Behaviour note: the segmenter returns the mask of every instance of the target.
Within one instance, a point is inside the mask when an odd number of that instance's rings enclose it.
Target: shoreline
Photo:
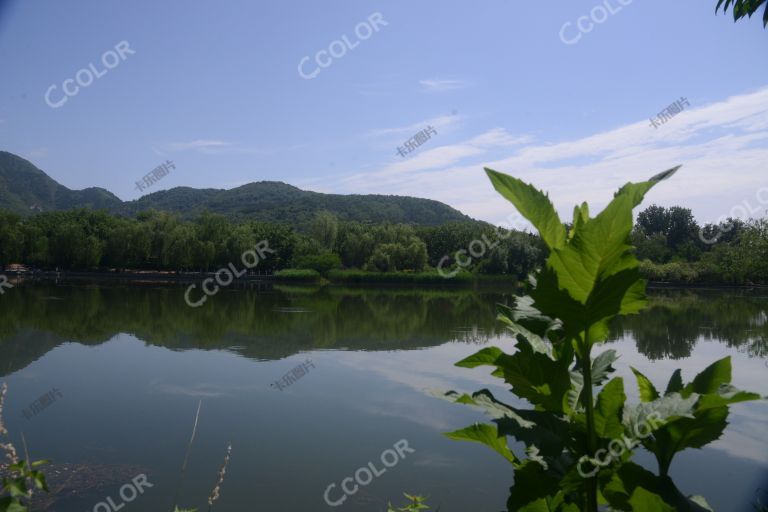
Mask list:
[[[423,274],[366,272],[362,273],[356,271],[355,275],[347,277],[342,273],[332,274],[327,277],[308,278],[280,276],[273,273],[250,273],[234,280],[231,285],[259,283],[321,285],[368,286],[374,285],[387,286],[396,285],[438,287],[467,287],[478,286],[487,287],[512,286],[517,288],[520,282],[508,275],[467,275],[460,278],[444,278],[435,273],[433,278],[424,279]],[[207,278],[215,278],[216,272],[174,272],[170,271],[122,272],[87,271],[41,271],[37,272],[21,271],[5,271],[0,274],[8,277],[10,282],[15,283],[26,281],[77,281],[143,283],[162,283],[183,284],[198,283]]]
[[[343,272],[316,279],[306,279],[277,276],[273,273],[253,272],[237,279],[232,283],[262,283],[330,285],[358,285],[362,286],[379,285],[384,286],[397,285],[455,287],[481,286],[489,288],[507,286],[518,288],[520,284],[513,276],[488,274],[466,275],[458,279],[452,278],[443,278],[437,274],[430,280],[411,273],[383,273],[355,271],[354,278],[345,278]],[[117,272],[93,271],[44,271],[34,272],[10,270],[0,273],[18,282],[29,280],[104,281],[142,283],[174,283],[178,284],[197,283],[204,279],[214,277],[216,272],[183,272],[161,271]],[[723,289],[768,289],[768,285],[760,284],[725,284],[701,282],[683,283],[648,280],[648,288]]]

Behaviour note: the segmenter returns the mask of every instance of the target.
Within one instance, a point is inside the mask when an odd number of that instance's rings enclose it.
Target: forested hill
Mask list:
[[[79,207],[84,207],[98,209],[110,209],[118,207],[122,202],[115,195],[104,189],[95,187],[77,191],[72,190],[58,183],[28,161],[11,153],[0,151],[0,208],[24,215],[40,211],[63,210]]]
[[[131,215],[149,209],[153,209],[177,213],[186,218],[192,218],[205,211],[222,214],[234,220],[254,220],[290,223],[296,225],[306,224],[320,211],[330,211],[343,221],[407,223],[418,225],[438,225],[450,222],[472,220],[467,216],[445,204],[437,201],[403,196],[326,194],[301,190],[285,183],[268,181],[253,183],[229,190],[180,187],[148,194],[137,200],[124,202],[109,191],[99,188],[89,188],[77,191],[62,186],[28,161],[11,153],[0,151],[0,208],[24,215],[42,211],[64,210],[79,207],[108,210],[112,213]]]
[[[379,223],[386,222],[425,225],[438,225],[454,221],[466,221],[471,219],[449,206],[437,201],[410,197],[375,195],[346,195],[328,194],[306,191],[284,183],[264,181],[245,185],[231,190],[203,189],[179,187],[150,194],[135,201],[123,203],[121,213],[132,214],[151,208],[179,213],[185,217],[195,217],[206,210],[224,215],[235,220],[254,220],[303,224],[310,222],[318,212],[325,210],[334,213],[340,220]]]

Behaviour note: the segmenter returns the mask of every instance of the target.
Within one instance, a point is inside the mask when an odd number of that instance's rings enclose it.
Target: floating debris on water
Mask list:
[[[35,493],[32,502],[32,510],[48,511],[54,504],[62,499],[84,494],[111,485],[117,485],[129,482],[137,475],[148,473],[147,468],[129,465],[92,464],[84,463],[78,464],[70,463],[63,463],[59,464],[46,464],[40,468],[45,475],[50,492],[46,493],[41,491]],[[7,476],[8,464],[0,464],[0,478]]]

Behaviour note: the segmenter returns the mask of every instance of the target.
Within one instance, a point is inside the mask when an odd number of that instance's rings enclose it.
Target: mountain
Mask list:
[[[105,189],[93,187],[78,191],[74,191],[62,186],[28,161],[11,153],[0,151],[0,207],[24,215],[37,211],[63,210],[78,207],[84,207],[96,209],[113,209],[119,207],[123,201]]]
[[[387,222],[423,225],[436,225],[457,221],[472,221],[470,217],[441,202],[413,197],[384,195],[350,195],[328,194],[306,191],[281,182],[266,181],[247,184],[230,190],[181,187],[151,193],[133,201],[124,202],[107,190],[100,188],[89,188],[77,191],[62,186],[28,161],[11,153],[0,151],[0,207],[24,215],[42,211],[63,210],[79,207],[107,210],[115,214],[132,215],[144,210],[153,209],[176,213],[186,218],[194,217],[205,211],[219,213],[236,220],[255,220],[290,223],[294,225],[306,224],[319,211],[326,210],[335,214],[342,220],[366,222]]]

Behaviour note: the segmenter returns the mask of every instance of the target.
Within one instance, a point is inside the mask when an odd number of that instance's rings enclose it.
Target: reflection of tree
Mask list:
[[[448,341],[482,343],[501,334],[503,326],[495,320],[495,302],[507,302],[508,297],[465,290],[435,289],[376,289],[306,288],[291,286],[277,286],[258,289],[226,289],[195,310],[184,304],[182,287],[147,285],[71,286],[40,283],[19,285],[0,302],[0,376],[25,367],[65,340],[90,345],[104,343],[119,333],[129,333],[151,344],[177,350],[194,348],[232,350],[255,360],[276,359],[314,348],[365,350],[396,350],[435,346]],[[639,315],[624,317],[613,326],[611,341],[627,336],[635,339],[639,351],[651,359],[688,357],[698,340],[718,340],[756,357],[768,357],[768,300],[748,291],[709,291],[653,290],[649,308]]]
[[[688,357],[698,340],[719,341],[746,353],[751,357],[768,357],[768,299],[765,294],[746,290],[652,290],[649,308],[640,314],[620,318],[613,326],[610,340],[614,341],[628,335],[636,340],[638,350],[651,359],[671,358],[676,359]]]
[[[23,368],[62,342],[73,341],[91,345],[103,343],[121,332],[131,334],[151,344],[177,350],[192,348],[234,350],[247,357],[261,360],[283,358],[302,350],[325,348],[364,350],[411,349],[438,345],[447,341],[463,341],[461,331],[474,328],[478,334],[473,341],[484,341],[501,333],[503,328],[495,319],[495,303],[506,300],[502,295],[450,289],[428,290],[306,288],[277,286],[260,289],[224,289],[199,309],[188,308],[183,299],[184,287],[127,285],[73,286],[45,283],[30,283],[13,288],[13,301],[3,301],[0,310],[0,376]]]

